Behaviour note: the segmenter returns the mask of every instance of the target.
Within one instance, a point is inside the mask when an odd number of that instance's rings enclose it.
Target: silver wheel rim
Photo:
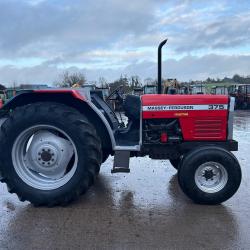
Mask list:
[[[12,160],[14,168],[18,176],[28,185],[34,188],[42,190],[54,190],[66,184],[73,176],[76,170],[78,161],[78,156],[75,144],[69,136],[63,131],[54,126],[46,125],[36,125],[25,130],[15,140],[12,150]]]
[[[226,186],[228,179],[228,174],[224,166],[219,163],[215,162],[206,162],[198,167],[195,173],[195,182],[198,188],[204,192],[209,193],[215,193],[221,190]]]

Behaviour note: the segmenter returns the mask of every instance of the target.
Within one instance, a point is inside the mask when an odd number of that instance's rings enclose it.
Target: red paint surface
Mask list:
[[[156,94],[152,95],[144,95],[141,97],[143,106],[158,105],[195,105],[214,104],[228,104],[228,97],[224,95],[175,95],[159,94]]]
[[[162,143],[166,143],[168,140],[168,136],[166,132],[162,132],[164,133],[161,133],[161,138],[160,139]]]
[[[147,119],[174,118],[179,119],[181,129],[182,131],[184,141],[223,141],[227,139],[227,132],[228,110],[167,110],[163,111],[143,111],[142,119]],[[221,104],[229,104],[229,97],[222,95],[154,95],[143,95],[141,99],[142,99],[142,105],[145,106],[177,105],[198,105]]]
[[[191,141],[203,141],[201,140],[210,141],[225,141],[227,137],[227,117],[223,116],[215,116],[209,115],[211,116],[203,117],[198,117],[200,116],[194,117],[180,118],[179,120],[181,129],[182,131],[184,140]]]

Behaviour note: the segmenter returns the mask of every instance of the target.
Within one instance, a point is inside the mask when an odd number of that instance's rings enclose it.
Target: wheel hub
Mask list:
[[[219,191],[224,188],[228,180],[228,176],[227,172],[223,166],[219,163],[215,162],[206,162],[198,167],[195,173],[195,182],[198,188],[205,192],[210,193],[214,193]]]
[[[73,147],[69,141],[54,134],[48,131],[38,131],[33,137],[25,157],[25,161],[28,168],[49,177],[53,179],[58,179],[64,175],[68,164],[73,154]]]
[[[211,180],[213,180],[213,177],[216,176],[216,175],[213,170],[209,168],[210,169],[206,169],[202,175],[206,180],[206,181]]]
[[[57,162],[57,160],[59,153],[57,149],[51,145],[45,146],[42,145],[41,148],[38,149],[37,158],[38,163],[43,167],[53,167]]]
[[[78,162],[78,156],[76,146],[73,141],[66,132],[54,126],[40,124],[28,128],[18,135],[14,143],[12,150],[12,161],[16,172],[21,179],[28,185],[37,189],[44,190],[54,190],[66,184],[73,176],[76,170]]]
[[[48,151],[50,150],[46,151],[47,150],[43,151],[41,154],[40,152],[41,156],[41,160],[45,161],[46,162],[50,162],[52,158],[52,154]]]

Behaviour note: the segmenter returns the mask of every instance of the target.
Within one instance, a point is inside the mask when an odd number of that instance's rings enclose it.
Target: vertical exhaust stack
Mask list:
[[[166,44],[168,39],[163,40],[159,45],[158,50],[158,94],[161,94],[162,90],[162,47]]]

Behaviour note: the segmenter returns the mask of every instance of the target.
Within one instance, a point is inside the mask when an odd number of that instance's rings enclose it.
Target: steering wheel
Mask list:
[[[121,102],[123,101],[123,96],[122,98],[123,93],[122,88],[123,90],[123,85],[122,85],[118,87],[108,96],[106,100],[114,101],[117,100]],[[115,98],[111,98],[115,95],[117,96]]]

